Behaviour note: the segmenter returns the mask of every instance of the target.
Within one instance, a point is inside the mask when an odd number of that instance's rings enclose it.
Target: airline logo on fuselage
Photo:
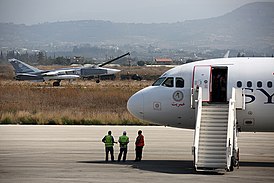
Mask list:
[[[254,94],[254,91],[258,91],[264,95],[265,97],[264,105],[265,104],[274,104],[273,98],[274,96],[274,92],[272,95],[264,89],[263,88],[255,89],[250,88],[246,88],[244,89],[251,92],[251,94],[249,94],[245,94],[246,97],[250,99],[251,100],[246,101],[246,105],[247,104],[254,102],[256,100],[256,96],[254,95],[252,95],[253,92]]]
[[[183,98],[184,96],[182,91],[175,91],[173,94],[173,98],[175,101],[179,101],[183,100]]]
[[[185,105],[182,101],[184,97],[184,95],[182,91],[177,90],[177,92],[176,90],[173,94],[173,100],[176,101],[171,104],[173,107],[183,107]]]

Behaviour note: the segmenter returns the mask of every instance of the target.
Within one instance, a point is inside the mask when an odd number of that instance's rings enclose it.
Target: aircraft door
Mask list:
[[[194,89],[200,87],[202,87],[203,95],[203,101],[208,102],[211,100],[211,66],[199,66],[199,65],[194,67],[193,76],[193,78],[192,85]]]
[[[212,84],[211,98],[211,102],[227,102],[227,93],[232,91],[228,91],[227,88],[227,83],[228,85],[227,78],[228,68],[226,67],[213,67],[212,70]]]

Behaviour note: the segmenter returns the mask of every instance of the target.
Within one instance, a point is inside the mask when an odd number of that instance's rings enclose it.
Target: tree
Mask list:
[[[4,60],[4,56],[2,51],[1,49],[0,60],[3,61]]]
[[[137,64],[139,66],[144,66],[145,64],[145,62],[143,61],[138,61]]]
[[[39,51],[41,52],[38,52],[38,57],[37,55],[38,59],[38,61],[37,59],[38,63],[42,64],[45,60],[45,56],[43,52]]]

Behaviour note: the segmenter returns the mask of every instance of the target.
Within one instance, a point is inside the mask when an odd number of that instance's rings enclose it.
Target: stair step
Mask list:
[[[226,151],[226,147],[224,146],[225,147],[213,146],[203,146],[198,148],[200,149],[198,150],[211,150],[222,151]]]
[[[203,127],[222,127],[227,128],[228,124],[227,126],[227,121],[223,122],[218,122],[214,121],[216,122],[206,121],[202,121],[200,126]]]
[[[220,105],[210,104],[212,105],[208,104],[210,105],[203,105],[203,108],[227,108],[228,110],[229,106],[228,104]]]
[[[200,131],[227,131],[227,127],[214,126],[202,125],[204,126],[200,126]]]
[[[217,152],[206,151],[202,151],[198,153],[198,159],[199,161],[199,157],[203,157],[204,155],[204,157],[209,155],[214,156],[222,157],[226,157],[226,153],[222,152],[217,153]]]
[[[229,110],[227,109],[223,110],[225,109],[204,109],[203,107],[202,112],[203,113],[211,113],[220,114],[218,113],[223,114],[228,114]]]
[[[202,117],[206,118],[219,119],[228,119],[228,115],[221,115],[209,113],[202,113],[201,117],[204,118]]]
[[[210,159],[200,160],[199,158],[198,163],[226,163],[226,158],[218,159],[214,159],[208,158]]]
[[[201,138],[200,136],[199,142],[202,143],[200,142],[205,143],[212,143],[210,142],[215,143],[226,143],[227,139],[225,138],[216,138],[218,139],[210,138]]]
[[[220,138],[224,137],[223,136],[224,134],[226,138],[227,132],[226,130],[220,131],[207,131],[202,129],[204,128],[201,128],[200,131],[200,136],[214,135],[216,137],[217,135],[217,139],[219,134]]]
[[[204,141],[199,141],[199,147],[209,146],[220,147],[226,147],[226,142],[219,142],[221,141],[217,142],[211,141],[212,142]]]
[[[226,134],[220,135],[214,135],[206,134],[208,135],[204,134],[202,136],[201,134],[199,138],[205,140],[213,139],[211,140],[218,139],[223,139],[221,140],[227,139],[227,135]]]
[[[208,147],[204,146],[203,147],[199,147],[198,154],[213,154],[218,155],[216,154],[221,155],[225,155],[226,153],[226,147],[216,147],[210,146],[212,147],[206,146]]]
[[[200,135],[200,140],[202,140],[208,142],[209,140],[214,141],[219,141],[217,140],[222,141],[220,140],[226,141],[227,139],[227,135],[226,134],[222,135],[212,135],[206,134],[208,135],[204,134],[202,135]]]
[[[200,133],[200,135],[222,135],[220,136],[225,135],[226,135],[227,130],[217,131],[211,131],[201,130]]]
[[[228,111],[212,111],[204,110],[203,109],[202,114],[206,114],[210,115],[208,114],[215,115],[222,115],[227,116],[228,115]]]
[[[213,157],[207,156],[199,156],[198,159],[199,157],[199,161],[197,161],[202,163],[203,162],[217,162],[226,163],[226,156],[215,156],[217,157],[211,156]]]
[[[212,122],[219,123],[217,122],[222,123],[228,123],[228,117],[224,116],[226,117],[222,116],[217,116],[211,115],[213,116],[206,115],[202,115],[201,118],[201,123],[204,121],[209,122],[214,121]]]
[[[228,107],[226,108],[219,107],[221,108],[213,107],[202,107],[202,111],[229,111],[229,108]]]
[[[225,131],[226,132],[227,131],[227,127],[221,127],[223,126],[220,127],[216,126],[218,127],[214,126],[206,126],[204,125],[200,127],[200,130],[203,131]]]
[[[198,156],[202,155],[204,156],[208,155],[213,156],[226,156],[226,148],[222,149],[218,148],[220,149],[209,149],[211,148],[206,149],[202,148],[204,149],[199,149],[198,152]]]
[[[221,147],[223,146],[218,147],[210,146],[201,146],[203,147],[199,147],[198,153],[201,154],[208,154],[206,153],[211,154],[226,154],[226,147]]]
[[[226,154],[226,148],[220,147],[209,147],[205,148],[207,147],[201,147],[203,148],[199,148],[198,153],[201,154]]]
[[[227,139],[227,134],[226,133],[220,134],[215,134],[211,133],[207,132],[209,133],[204,133],[200,134],[200,139],[220,139],[218,138],[223,139]]]
[[[201,118],[201,124],[204,123],[218,123],[216,124],[220,123],[223,124],[221,123],[226,124],[228,123],[228,118],[220,118],[222,119],[218,118],[216,119],[211,117],[211,118],[207,116],[206,118]]]
[[[226,156],[226,152],[221,151],[223,152],[217,151],[208,151],[202,150],[204,151],[198,151],[198,157],[201,156],[208,156],[206,155],[215,156]]]
[[[211,162],[213,163],[199,163],[198,161],[197,166],[197,168],[226,168],[226,163],[220,162],[222,163]]]
[[[198,151],[198,156],[203,155],[204,156],[208,155],[213,156],[226,156],[226,151],[216,151],[204,150],[200,150],[202,151]]]

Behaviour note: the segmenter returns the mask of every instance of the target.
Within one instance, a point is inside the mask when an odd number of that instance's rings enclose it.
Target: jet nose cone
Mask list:
[[[110,74],[114,74],[120,72],[122,70],[114,69],[109,69],[108,67],[107,73]]]
[[[136,117],[140,119],[143,119],[144,117],[144,110],[143,112],[144,106],[144,98],[142,92],[138,92],[136,93],[132,96],[129,99],[127,103],[127,108],[130,113]]]

